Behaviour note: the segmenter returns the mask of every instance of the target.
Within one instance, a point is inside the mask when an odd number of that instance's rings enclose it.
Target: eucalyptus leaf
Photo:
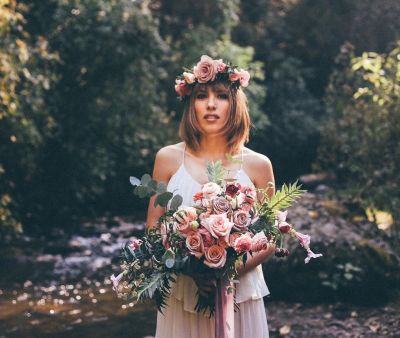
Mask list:
[[[137,194],[140,198],[144,198],[148,196],[147,188],[144,186],[137,186],[135,189],[135,194]]]
[[[155,192],[157,192],[157,181],[153,180],[149,181],[151,182],[148,182],[147,187],[150,188]]]
[[[171,211],[172,210],[177,210],[182,203],[183,201],[183,199],[181,195],[176,195],[172,198],[170,206]]]
[[[150,175],[148,174],[144,174],[141,179],[142,186],[143,185],[147,185],[152,179]]]
[[[163,182],[159,182],[157,186],[157,193],[159,194],[163,193],[167,191],[166,188],[166,184]]]
[[[170,192],[165,192],[163,193],[158,195],[156,199],[155,200],[154,205],[156,208],[158,204],[160,206],[162,207],[166,207],[170,199],[172,198],[173,194]]]
[[[138,186],[142,183],[141,182],[137,177],[131,176],[129,178],[130,183],[134,186]]]

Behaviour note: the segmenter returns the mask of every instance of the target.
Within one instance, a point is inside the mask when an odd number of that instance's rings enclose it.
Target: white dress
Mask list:
[[[172,286],[171,293],[166,306],[162,311],[157,313],[157,325],[155,338],[214,338],[214,317],[210,317],[206,314],[195,312],[197,287],[193,279],[188,276],[179,274],[176,283]],[[266,314],[263,301],[263,297],[270,294],[264,279],[261,265],[258,266],[239,278],[239,282],[236,286],[236,302],[240,305],[240,310],[234,313],[234,324],[235,338],[268,338],[269,336]],[[184,152],[181,166],[171,178],[166,189],[182,196],[184,205],[188,206],[193,204],[193,195],[201,189],[201,185],[188,172],[184,164]],[[235,176],[241,184],[255,186],[241,167]]]

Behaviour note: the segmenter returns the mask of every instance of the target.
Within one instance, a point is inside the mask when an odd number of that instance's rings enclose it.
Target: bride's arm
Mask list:
[[[248,162],[252,164],[249,172],[253,179],[255,186],[260,189],[264,189],[268,188],[268,193],[269,197],[273,196],[275,192],[275,183],[273,170],[271,162],[266,156],[259,154],[254,155],[254,159]],[[248,255],[247,259],[246,264],[240,264],[237,269],[239,276],[242,276],[262,263],[271,255],[275,252],[275,245],[270,245],[267,249],[253,254],[252,256]],[[260,192],[257,197],[261,202],[263,198],[263,195]]]
[[[171,176],[172,168],[174,161],[174,156],[173,152],[170,147],[165,147],[160,149],[157,153],[155,158],[154,167],[153,171],[152,178],[158,182],[164,182],[166,185]],[[150,228],[154,226],[165,211],[165,208],[158,206],[154,208],[154,202],[156,198],[156,194],[150,198],[148,207],[146,224],[146,228]]]

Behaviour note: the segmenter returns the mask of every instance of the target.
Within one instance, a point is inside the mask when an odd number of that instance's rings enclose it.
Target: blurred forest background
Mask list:
[[[399,64],[400,52],[400,2],[391,0],[322,0],[318,1],[304,0],[196,1],[64,0],[28,1],[0,0],[0,209],[1,231],[16,230],[36,231],[56,226],[67,227],[83,217],[130,214],[135,212],[128,176],[151,172],[155,153],[161,146],[178,141],[176,132],[182,109],[173,88],[175,75],[181,72],[183,66],[190,67],[204,54],[231,60],[241,67],[250,69],[253,80],[247,91],[254,127],[249,147],[271,157],[278,184],[311,172],[328,172],[336,175],[336,192],[363,208],[371,207],[388,212],[399,222],[400,142]]]
[[[305,266],[302,248],[289,247],[293,254],[286,260],[273,259],[264,265],[264,273],[273,298],[268,315],[271,336],[306,337],[365,337],[379,332],[380,336],[400,337],[399,301],[394,305],[381,305],[396,298],[400,280],[400,0],[190,0],[0,0],[0,244],[0,274],[0,331],[12,337],[54,337],[55,332],[66,332],[56,337],[126,337],[126,330],[131,330],[132,338],[154,334],[155,308],[148,306],[128,313],[129,305],[120,305],[111,292],[108,276],[118,268],[120,243],[130,236],[142,236],[147,202],[134,197],[129,177],[151,172],[156,151],[161,147],[178,141],[177,131],[183,108],[174,91],[175,76],[196,63],[202,54],[225,59],[250,71],[252,79],[246,91],[254,126],[248,147],[266,155],[272,160],[277,185],[299,179],[310,192],[290,213],[292,223],[311,235],[313,248],[325,256]],[[357,302],[380,307],[370,309],[353,308]],[[319,302],[317,306],[307,307],[307,301]],[[276,300],[299,302],[291,305]]]

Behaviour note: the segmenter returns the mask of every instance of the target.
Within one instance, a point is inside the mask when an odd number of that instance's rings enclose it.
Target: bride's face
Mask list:
[[[196,117],[202,132],[206,134],[219,134],[227,122],[229,117],[230,106],[229,97],[229,92],[223,85],[215,87],[207,86],[203,86],[196,92],[195,96],[194,105]]]

